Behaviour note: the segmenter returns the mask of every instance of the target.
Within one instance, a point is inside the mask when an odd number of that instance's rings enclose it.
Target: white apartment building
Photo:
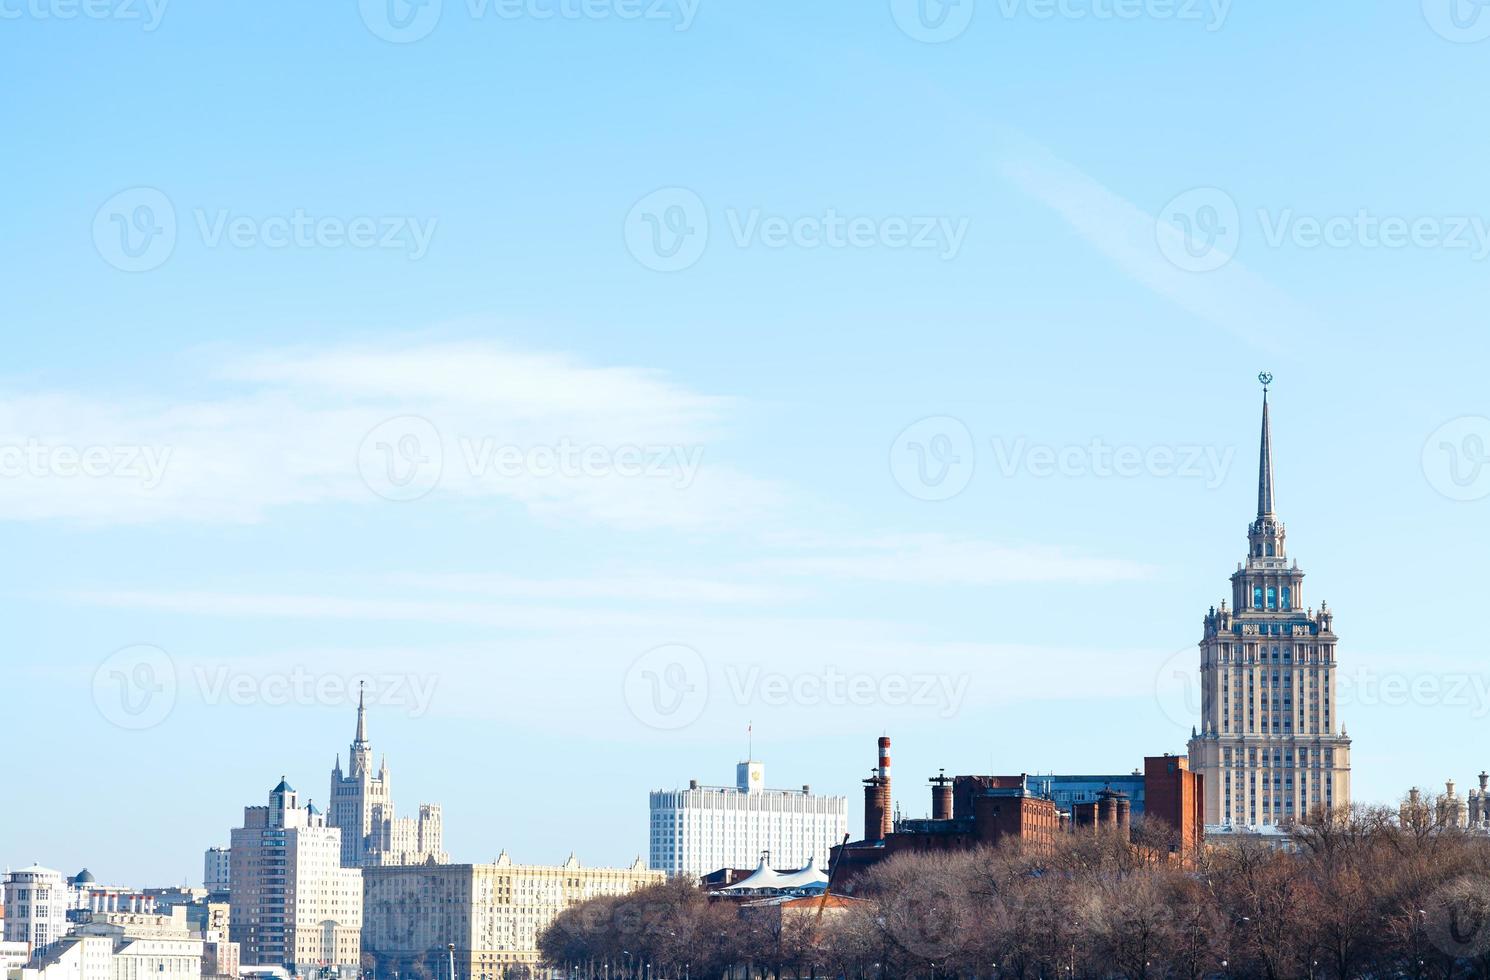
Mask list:
[[[270,794],[268,806],[245,807],[243,827],[232,829],[230,847],[229,929],[231,941],[240,944],[241,965],[307,970],[332,967],[355,974],[359,967],[362,918],[362,883],[359,869],[342,867],[341,830],[327,825],[325,817],[311,804],[302,807],[293,788],[283,779]]]
[[[231,855],[230,848],[220,847],[211,847],[204,852],[204,863],[203,886],[210,893],[225,893],[229,890],[231,863]]]
[[[34,956],[62,938],[67,930],[67,910],[71,902],[71,892],[64,875],[60,872],[36,865],[7,873],[3,886],[5,915],[3,937],[5,941],[26,943],[28,956]]]
[[[650,795],[649,867],[671,875],[698,877],[723,868],[755,868],[767,851],[772,868],[801,868],[814,858],[819,868],[827,868],[832,848],[842,843],[847,831],[847,798],[842,796],[814,796],[807,785],[798,790],[765,789],[764,764],[754,760],[738,763],[735,787],[703,786],[693,780],[687,789],[653,791]]]

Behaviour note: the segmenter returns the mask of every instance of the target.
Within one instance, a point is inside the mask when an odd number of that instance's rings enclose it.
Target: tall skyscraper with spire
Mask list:
[[[1273,378],[1264,373],[1257,516],[1248,529],[1248,556],[1231,577],[1233,597],[1205,615],[1200,668],[1202,726],[1189,743],[1190,768],[1204,776],[1205,823],[1236,828],[1277,826],[1302,818],[1318,807],[1340,807],[1350,803],[1350,742],[1335,710],[1337,647],[1332,614],[1322,600],[1317,611],[1304,603],[1303,572],[1286,555],[1284,526],[1277,516],[1268,388]]]
[[[420,804],[418,818],[396,818],[391,789],[391,780],[385,757],[374,771],[371,744],[368,735],[364,692],[359,691],[356,732],[349,753],[349,770],[343,773],[339,755],[331,775],[331,793],[327,816],[330,826],[341,828],[341,864],[345,867],[437,863],[448,863],[448,857],[442,846],[442,810],[437,804]]]

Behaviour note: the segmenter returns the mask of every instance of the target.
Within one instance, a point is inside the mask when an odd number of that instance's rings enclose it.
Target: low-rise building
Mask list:
[[[646,869],[639,858],[630,868],[584,868],[573,855],[561,866],[516,865],[504,851],[494,864],[432,864],[362,868],[364,886],[362,943],[380,977],[449,976],[448,944],[455,944],[455,974],[463,980],[497,980],[511,967],[538,964],[537,936],[567,908],[598,896],[623,895],[666,879],[664,873]]]

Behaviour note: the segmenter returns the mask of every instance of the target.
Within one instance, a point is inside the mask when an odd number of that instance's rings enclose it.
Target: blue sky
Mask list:
[[[1357,799],[1387,802],[1412,785],[1472,779],[1490,694],[1478,609],[1490,530],[1490,403],[1484,389],[1490,208],[1480,171],[1489,25],[1443,2],[1352,7],[986,0],[960,7],[531,0],[385,8],[376,3],[226,5],[3,0],[0,38],[9,234],[0,237],[7,356],[0,368],[0,609],[9,625],[4,863],[93,868],[102,881],[197,881],[201,857],[282,775],[315,798],[352,733],[355,681],[371,680],[374,749],[387,752],[401,809],[440,801],[455,858],[624,863],[645,849],[647,789],[730,778],[750,725],[770,783],[850,794],[889,732],[906,812],[925,810],[923,777],[949,772],[1125,771],[1189,737],[1186,681],[1206,608],[1224,598],[1254,508],[1259,370],[1272,371],[1279,508],[1311,602],[1336,608]]]

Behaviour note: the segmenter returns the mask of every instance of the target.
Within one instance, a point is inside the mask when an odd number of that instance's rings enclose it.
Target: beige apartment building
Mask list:
[[[362,921],[362,887],[359,869],[342,867],[341,830],[327,825],[324,815],[312,805],[301,806],[293,788],[283,779],[270,794],[268,806],[245,807],[243,826],[232,830],[230,853],[229,929],[231,941],[238,943],[241,966],[282,967],[306,972],[334,970],[355,976],[360,964],[360,932]]]
[[[630,868],[584,868],[573,855],[561,866],[516,865],[505,852],[492,864],[393,866],[363,868],[363,949],[373,957],[379,977],[426,978],[449,977],[448,944],[455,944],[457,980],[499,980],[510,966],[538,964],[537,937],[564,909],[596,896],[625,894],[666,879],[664,872],[647,870],[639,858]]]

